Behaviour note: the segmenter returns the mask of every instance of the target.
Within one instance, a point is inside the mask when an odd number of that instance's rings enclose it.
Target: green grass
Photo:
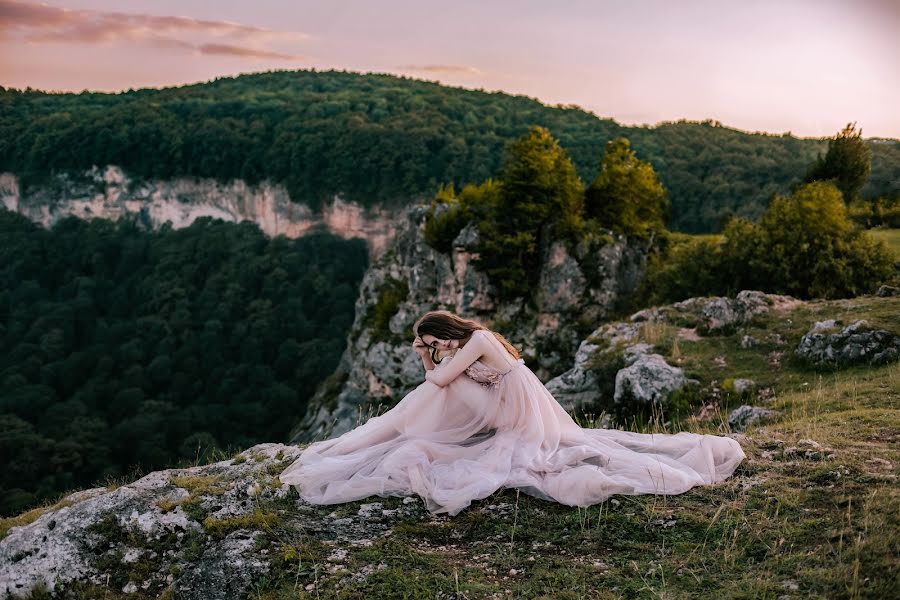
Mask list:
[[[577,598],[887,598],[900,588],[897,565],[900,558],[900,490],[896,484],[900,462],[900,364],[825,372],[810,371],[795,363],[790,353],[814,321],[835,317],[847,323],[862,317],[877,326],[899,331],[900,299],[863,297],[850,300],[806,303],[787,314],[770,314],[731,335],[673,342],[674,328],[648,328],[640,338],[657,343],[703,384],[739,377],[755,379],[761,387],[773,387],[774,397],[768,405],[781,413],[769,426],[751,428],[741,442],[748,457],[732,478],[714,486],[697,488],[679,496],[619,496],[589,508],[568,507],[504,489],[450,519],[431,520],[427,516],[395,526],[393,534],[365,548],[348,547],[347,573],[383,564],[361,584],[334,588],[343,573],[323,576],[324,559],[298,577],[270,575],[260,598]],[[666,426],[657,421],[632,429],[727,433],[726,411],[744,399],[726,397],[717,415],[706,420],[686,419]],[[789,450],[811,438],[827,451],[812,460]],[[482,514],[478,508],[502,502],[513,504],[515,512],[501,517]],[[353,515],[362,502],[380,501],[391,507],[396,500],[375,497],[334,507],[342,515]],[[760,344],[746,349],[739,345],[743,335],[752,335]],[[771,352],[784,352],[776,368],[770,360]]]
[[[876,229],[871,229],[867,231],[876,239],[884,241],[892,250],[897,260],[900,260],[900,229],[885,229],[880,228]]]

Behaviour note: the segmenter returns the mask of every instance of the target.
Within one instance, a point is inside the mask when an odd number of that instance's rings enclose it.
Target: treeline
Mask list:
[[[0,208],[0,457],[0,514],[9,515],[63,492],[127,474],[201,460],[213,452],[284,438],[302,415],[318,383],[335,369],[352,319],[359,283],[367,265],[367,251],[363,240],[344,240],[323,232],[292,240],[282,236],[267,238],[253,222],[234,224],[202,217],[185,229],[172,230],[168,224],[156,232],[145,231],[133,220],[63,219],[47,230],[10,211]]]
[[[889,225],[897,216],[898,201],[879,198],[873,201],[862,199],[860,193],[872,173],[871,149],[862,139],[860,132],[852,122],[828,141],[828,148],[808,168],[801,182],[793,186],[790,195],[775,194],[758,222],[737,216],[728,220],[721,236],[692,237],[662,236],[661,250],[652,257],[639,296],[656,303],[672,302],[698,295],[733,295],[745,288],[806,298],[841,298],[874,293],[881,283],[900,283],[900,276],[888,247],[863,230],[872,224]]]
[[[637,155],[651,164],[668,191],[671,207],[668,228],[688,232],[717,232],[731,215],[757,219],[774,193],[784,193],[797,182],[808,164],[824,149],[825,141],[799,139],[789,135],[747,134],[712,121],[667,123],[654,127],[625,127],[574,106],[546,106],[531,98],[448,87],[409,78],[330,71],[277,71],[217,79],[207,83],[162,89],[141,89],[115,94],[96,93],[64,94],[0,88],[0,170],[18,173],[26,186],[46,180],[51,173],[115,164],[137,178],[210,177],[225,181],[238,177],[254,184],[266,179],[284,184],[294,200],[316,206],[336,193],[365,205],[397,203],[432,196],[441,184],[453,183],[458,189],[499,175],[506,146],[535,124],[545,127],[568,153],[580,179],[591,181],[607,141],[626,136]],[[896,174],[900,168],[900,141],[872,141],[872,175],[862,193],[865,198],[900,196]]]
[[[729,218],[720,237],[675,236],[665,227],[670,209],[667,192],[650,163],[639,159],[625,137],[609,141],[591,184],[584,186],[565,150],[547,129],[536,126],[507,147],[503,166],[497,178],[466,186],[457,194],[452,184],[441,188],[433,200],[425,226],[425,240],[440,252],[449,252],[454,239],[468,223],[476,224],[478,232],[476,267],[489,276],[502,296],[531,299],[541,273],[543,253],[551,242],[564,240],[573,255],[590,256],[576,248],[595,247],[610,240],[609,230],[645,242],[652,254],[642,291],[635,296],[645,301],[664,303],[700,295],[732,295],[747,288],[802,297],[847,297],[874,292],[878,285],[896,277],[891,252],[853,221],[848,207],[868,203],[858,196],[871,172],[871,152],[853,123],[829,140],[827,151],[811,163],[788,195],[775,194],[759,221],[738,217]]]

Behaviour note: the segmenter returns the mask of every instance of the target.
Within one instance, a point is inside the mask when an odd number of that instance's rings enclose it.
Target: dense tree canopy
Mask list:
[[[574,106],[547,106],[527,97],[442,86],[435,83],[394,76],[327,71],[276,71],[221,78],[206,83],[159,89],[138,89],[116,94],[95,93],[65,94],[0,88],[0,170],[19,174],[24,185],[41,181],[54,172],[114,164],[136,177],[205,176],[227,181],[239,177],[253,184],[265,179],[284,184],[295,201],[315,205],[337,193],[364,204],[402,202],[433,195],[440,184],[453,183],[457,189],[499,176],[505,147],[535,124],[547,128],[569,155],[581,180],[591,182],[607,141],[627,136],[637,156],[651,164],[668,192],[672,208],[669,228],[689,232],[716,231],[730,215],[758,218],[774,193],[786,193],[825,145],[825,140],[740,132],[712,121],[664,123],[654,127],[625,127]],[[860,194],[868,198],[899,194],[900,142],[888,140],[865,142],[872,150],[872,176]]]
[[[502,297],[531,297],[540,277],[542,254],[554,241],[564,241],[571,251],[580,243],[607,242],[611,230],[633,238],[647,238],[666,231],[665,220],[668,208],[667,194],[651,165],[636,158],[626,138],[619,138],[608,143],[594,183],[586,190],[566,152],[546,128],[534,126],[525,134],[507,145],[499,180],[489,179],[476,186],[469,184],[457,195],[452,184],[441,187],[432,202],[425,228],[425,241],[439,251],[449,252],[454,239],[467,224],[475,225],[479,234],[474,265],[489,276]]]
[[[335,369],[352,319],[359,282],[368,262],[363,240],[345,240],[326,234],[312,234],[299,239],[267,238],[253,222],[234,224],[205,217],[184,229],[147,232],[130,220],[86,222],[70,216],[48,230],[0,207],[0,457],[0,514],[9,514],[67,490],[128,473],[193,461],[216,449],[245,448],[257,442],[284,439],[301,416],[318,383]]]

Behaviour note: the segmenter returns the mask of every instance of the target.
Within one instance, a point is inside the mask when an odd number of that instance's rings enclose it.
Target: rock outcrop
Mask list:
[[[662,323],[676,329],[677,337],[696,340],[700,332],[706,335],[725,334],[767,312],[786,310],[802,302],[791,297],[744,289],[733,298],[719,297],[696,297],[672,304],[641,310],[629,316],[627,320],[603,324],[581,342],[571,368],[546,383],[546,387],[568,411],[598,404],[612,405],[630,396],[644,404],[655,402],[662,404],[676,391],[692,383],[678,368],[668,364],[662,356],[653,352],[654,346],[641,340],[644,326]],[[747,387],[752,387],[750,380],[735,380],[736,389]]]
[[[494,327],[521,350],[528,366],[544,381],[568,368],[586,331],[586,324],[600,322],[621,310],[622,303],[636,287],[643,270],[647,250],[614,235],[603,241],[581,244],[572,255],[562,242],[552,242],[542,249],[542,267],[533,300],[501,301],[487,276],[474,267],[478,245],[478,229],[470,223],[456,236],[449,254],[439,252],[425,242],[424,230],[429,208],[421,204],[407,209],[405,222],[382,257],[370,266],[362,282],[356,305],[356,316],[339,367],[311,401],[309,413],[295,429],[294,442],[311,441],[343,433],[382,409],[391,407],[424,379],[421,361],[411,350],[413,323],[427,310],[446,309],[478,319],[489,327]]]
[[[729,427],[736,432],[744,432],[749,426],[764,422],[775,418],[778,414],[775,410],[765,408],[747,405],[743,405],[729,412],[728,421]]]
[[[228,600],[248,595],[257,581],[286,560],[298,561],[285,555],[285,542],[306,535],[332,552],[323,559],[329,570],[318,574],[319,580],[332,574],[329,585],[338,588],[364,581],[366,573],[348,573],[345,562],[348,547],[371,545],[372,540],[392,533],[394,522],[429,518],[419,498],[391,499],[398,507],[386,510],[380,502],[361,505],[355,518],[338,516],[333,507],[308,505],[291,486],[280,484],[277,475],[300,454],[302,447],[262,443],[230,459],[203,466],[154,472],[134,482],[114,489],[96,488],[72,494],[27,523],[12,528],[0,542],[0,593],[5,598],[29,597],[41,589],[72,597],[121,597],[120,592],[138,596],[206,600]],[[68,594],[76,584],[80,594]]]
[[[900,336],[886,330],[871,328],[866,320],[858,320],[838,330],[839,323],[832,319],[816,322],[812,327],[801,339],[795,351],[795,355],[807,364],[816,368],[838,368],[858,364],[880,365],[895,361],[900,357]]]
[[[211,179],[180,178],[134,182],[120,168],[110,165],[102,169],[95,167],[76,179],[66,174],[56,176],[50,184],[26,192],[20,188],[19,179],[12,173],[0,173],[0,202],[9,209],[47,227],[69,214],[85,219],[98,217],[115,220],[124,215],[136,215],[140,222],[149,228],[156,228],[168,221],[176,229],[188,226],[197,218],[207,216],[234,222],[253,221],[269,236],[284,235],[290,238],[299,237],[317,228],[323,228],[344,238],[362,238],[366,240],[372,259],[380,256],[395,233],[396,221],[394,214],[383,209],[368,210],[357,204],[336,197],[316,212],[306,205],[292,201],[283,185],[265,182],[255,187],[237,179],[226,185]]]
[[[695,297],[661,307],[654,307],[640,311],[631,316],[633,322],[666,322],[695,328],[702,334],[721,334],[730,332],[737,326],[750,323],[755,316],[761,315],[771,310],[786,310],[802,302],[795,298],[783,295],[769,294],[754,290],[742,290],[734,298],[720,297]]]
[[[681,368],[670,366],[662,355],[643,351],[637,353],[631,360],[626,352],[626,366],[618,371],[615,378],[614,402],[618,404],[630,402],[648,406],[655,404],[664,408],[674,393],[688,385],[699,385],[698,381],[686,378]]]

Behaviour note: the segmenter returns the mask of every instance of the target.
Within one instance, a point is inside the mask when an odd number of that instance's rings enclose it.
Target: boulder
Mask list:
[[[628,366],[618,371],[615,378],[614,402],[621,404],[630,400],[647,405],[655,403],[664,407],[673,393],[688,385],[699,383],[694,380],[686,378],[682,369],[669,365],[661,355],[649,353],[637,353],[635,360]]]
[[[775,410],[747,405],[743,405],[730,412],[728,419],[729,427],[735,432],[744,432],[751,425],[775,418],[778,414]]]
[[[838,324],[834,319],[815,323],[807,333],[803,335],[795,351],[796,357],[814,368],[838,368],[858,364],[880,365],[895,361],[900,357],[900,336],[887,330],[871,328],[866,320],[857,320],[837,331]]]

